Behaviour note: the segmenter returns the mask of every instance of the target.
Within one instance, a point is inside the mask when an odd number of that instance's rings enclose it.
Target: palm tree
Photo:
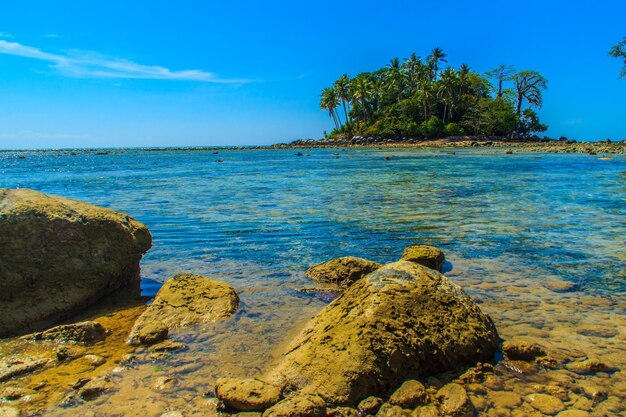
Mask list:
[[[447,67],[442,73],[439,81],[438,82],[438,95],[442,100],[444,104],[444,110],[442,120],[444,124],[448,113],[452,118],[452,112],[455,102],[455,93],[457,89],[458,77],[456,70],[451,67]]]
[[[402,99],[404,87],[404,74],[401,67],[399,58],[395,57],[396,58],[391,59],[387,67],[387,75],[389,83],[388,85],[392,91],[395,96],[394,98],[398,100]]]
[[[350,120],[348,113],[348,108],[350,98],[349,89],[350,79],[347,74],[343,74],[334,84],[334,88],[337,94],[338,99],[342,101],[341,102],[343,107],[346,124],[349,124]]]
[[[432,71],[432,80],[436,79],[438,74],[439,66],[441,62],[447,62],[446,58],[448,54],[445,54],[441,48],[435,47],[431,52],[431,53],[427,58],[427,63]]]
[[[335,127],[338,130],[341,126],[340,122],[339,117],[336,113],[336,109],[339,105],[337,96],[336,91],[332,88],[325,88],[322,93],[320,104],[320,108],[324,110],[328,110],[330,115],[334,121]]]
[[[515,73],[515,69],[511,66],[503,64],[494,69],[485,73],[486,76],[497,81],[497,97],[502,97],[503,91],[503,82],[511,80]]]
[[[521,108],[523,100],[526,99],[529,105],[540,108],[542,104],[542,90],[547,89],[547,80],[536,71],[524,70],[514,75],[513,78],[517,95],[517,104],[516,113],[519,118],[521,115]]]
[[[368,116],[368,102],[374,94],[374,86],[371,80],[366,76],[369,74],[360,74],[351,80],[350,87],[351,96],[354,102],[359,104],[364,122],[367,122]]]

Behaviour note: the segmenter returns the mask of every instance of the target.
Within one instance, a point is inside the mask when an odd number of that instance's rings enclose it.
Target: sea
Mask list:
[[[204,385],[226,371],[230,375],[260,374],[276,348],[332,299],[332,295],[301,290],[313,284],[303,274],[312,265],[348,254],[386,263],[398,260],[404,248],[415,243],[440,247],[446,255],[445,274],[456,282],[492,316],[503,338],[528,335],[555,349],[571,349],[573,345],[618,367],[626,365],[626,317],[626,156],[507,152],[497,148],[463,149],[346,149],[127,149],[0,152],[0,187],[34,189],[126,212],[150,228],[154,244],[141,261],[143,294],[151,296],[175,272],[192,272],[231,283],[240,295],[241,307],[232,323],[217,326],[220,332],[182,337],[190,346],[187,359],[204,355],[213,367],[193,377],[172,365],[171,373],[183,381],[177,397],[163,400],[173,407],[190,407],[189,396],[198,395]],[[616,331],[577,333],[578,328],[590,325]],[[135,369],[135,386],[146,375]],[[132,397],[130,383],[124,402]],[[608,374],[607,387],[617,377]],[[626,380],[623,372],[618,373],[618,382]]]

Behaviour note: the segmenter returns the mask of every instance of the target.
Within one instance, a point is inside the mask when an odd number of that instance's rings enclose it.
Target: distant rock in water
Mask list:
[[[499,338],[494,324],[458,286],[436,271],[409,261],[399,261],[385,266],[357,281],[309,322],[299,336],[293,341],[275,369],[267,375],[270,382],[292,389],[301,389],[305,392],[320,395],[329,404],[354,404],[370,395],[380,395],[409,378],[419,378],[493,359],[498,348]]]
[[[443,251],[436,247],[425,245],[411,245],[404,250],[401,260],[414,262],[419,264],[441,272],[445,259]]]
[[[146,226],[125,214],[77,201],[26,189],[0,189],[0,281],[0,337],[42,329],[69,316],[73,313],[90,305],[101,298],[121,288],[129,288],[134,292],[139,293],[140,277],[139,263],[142,256],[151,246],[151,236]]]
[[[181,273],[167,280],[145,312],[138,318],[129,335],[129,344],[145,344],[144,335],[148,333],[145,329],[159,322],[169,330],[180,328],[202,323],[209,323],[229,317],[238,309],[239,299],[234,289],[230,285],[198,275]]]
[[[305,275],[315,281],[321,283],[333,283],[344,287],[348,287],[357,280],[374,271],[383,266],[378,263],[361,258],[350,256],[345,257],[337,258],[314,266],[306,271]]]

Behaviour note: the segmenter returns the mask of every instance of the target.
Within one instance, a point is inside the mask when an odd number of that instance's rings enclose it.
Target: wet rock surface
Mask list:
[[[316,395],[298,393],[294,393],[267,410],[263,413],[263,417],[325,417],[327,409],[325,401],[320,397]]]
[[[269,384],[257,379],[239,378],[222,378],[216,381],[215,389],[217,398],[221,400],[227,407],[241,411],[263,411],[279,402],[281,398],[281,388],[274,385]]]
[[[0,189],[0,274],[3,278],[0,282],[0,337],[41,329],[65,318],[118,289],[126,288],[139,293],[139,262],[142,256],[151,246],[151,237],[147,228],[126,214],[57,196],[44,194],[28,189]]]
[[[229,317],[238,309],[239,298],[230,285],[198,275],[182,273],[175,275],[166,282],[156,295],[153,301],[136,322],[129,336],[129,344],[155,343],[164,340],[162,326],[170,331],[175,329],[203,323],[211,323]],[[162,329],[155,334],[161,335],[156,338],[151,338],[151,342],[141,342],[143,337],[151,327],[155,326]],[[151,330],[159,330],[155,328]]]
[[[503,343],[503,351],[507,358],[514,360],[531,361],[537,358],[537,357],[546,356],[546,351],[539,345],[533,341],[523,340],[517,340],[510,340]]]
[[[316,316],[293,342],[277,367],[269,373],[270,381],[293,388],[304,388],[321,396],[330,404],[354,404],[368,396],[383,393],[390,386],[397,386],[407,378],[441,373],[463,365],[469,366],[478,361],[492,360],[498,345],[498,337],[493,323],[458,286],[436,271],[408,261],[401,261],[387,265],[356,282],[342,295]]]
[[[445,259],[443,251],[436,247],[425,245],[412,245],[404,249],[401,260],[414,262],[435,270],[441,272]]]
[[[96,342],[104,339],[107,333],[106,329],[99,323],[91,321],[56,326],[45,331],[32,334],[23,337],[24,339],[29,340],[42,341],[40,340],[51,341],[58,343],[65,343],[69,342],[86,344]]]
[[[336,284],[345,288],[350,286],[357,280],[378,269],[382,266],[381,264],[361,258],[350,256],[346,256],[335,259],[313,266],[305,272],[306,276],[319,283],[329,283]]]

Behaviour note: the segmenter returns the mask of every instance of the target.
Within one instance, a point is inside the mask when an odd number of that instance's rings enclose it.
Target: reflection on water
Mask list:
[[[180,409],[191,415],[202,408],[215,377],[227,375],[258,375],[276,354],[274,350],[327,302],[295,289],[309,283],[302,274],[309,265],[349,253],[385,263],[397,259],[406,245],[422,242],[442,247],[450,262],[447,275],[463,286],[495,320],[503,337],[529,335],[556,349],[576,348],[626,369],[624,298],[626,286],[626,157],[606,161],[587,155],[511,155],[464,150],[453,155],[437,150],[348,150],[336,158],[331,150],[312,150],[309,157],[299,157],[289,150],[220,151],[218,164],[211,151],[130,151],[108,154],[27,153],[24,160],[9,152],[0,153],[0,187],[28,187],[125,211],[146,224],[154,236],[154,246],[141,263],[145,291],[154,293],[158,284],[178,271],[190,271],[232,283],[242,298],[241,309],[234,318],[202,331],[195,329],[173,335],[189,344],[189,349],[153,363],[148,359],[119,374],[120,390],[85,407],[97,411],[115,398],[121,414],[139,406],[152,410]],[[153,388],[154,373],[177,377],[174,389],[158,391]],[[546,286],[564,281],[579,284],[574,292],[556,292]],[[585,325],[617,329],[612,333],[578,333]],[[613,385],[626,382],[623,371],[610,376]],[[511,382],[507,389],[524,390]]]

